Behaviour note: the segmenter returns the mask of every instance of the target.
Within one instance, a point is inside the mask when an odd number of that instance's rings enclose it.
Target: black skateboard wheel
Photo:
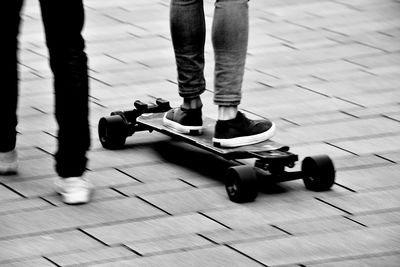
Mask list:
[[[103,147],[107,149],[118,149],[123,147],[125,143],[126,139],[128,135],[128,126],[126,122],[122,116],[118,115],[112,115],[114,116],[105,117],[101,118],[98,125],[98,132],[100,141]]]
[[[258,194],[258,183],[257,179],[256,174],[252,167],[244,165],[240,166],[230,167],[227,172],[226,177],[226,190],[230,200],[237,203],[241,203],[254,201]]]
[[[334,165],[331,159],[326,155],[317,155],[319,156],[307,157],[302,161],[302,165],[301,167],[303,179],[306,188],[310,190],[317,191],[325,191],[330,189],[333,185],[335,181],[335,170]]]

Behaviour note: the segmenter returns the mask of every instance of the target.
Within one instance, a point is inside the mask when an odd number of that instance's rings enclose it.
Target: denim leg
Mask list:
[[[170,27],[178,74],[178,83],[180,96],[188,99],[200,96],[205,91],[204,64],[204,56],[205,34],[206,34],[204,13],[203,0],[171,0],[170,11]]]
[[[87,162],[86,153],[90,145],[90,137],[88,117],[88,98],[89,92],[87,62],[87,57],[84,51],[85,47],[85,43],[81,33],[84,22],[84,9],[82,0],[54,1],[53,0],[40,0],[41,7],[46,36],[46,42],[49,50],[50,60],[50,66],[54,75],[55,103],[55,115],[59,127],[58,134],[58,150],[55,157],[56,161],[56,170],[60,177],[67,178],[65,177],[81,176],[85,170]]]
[[[18,67],[17,63],[18,43],[18,38],[20,22],[20,14],[23,3],[23,0],[15,0],[11,1],[3,1],[2,6],[5,14],[1,15],[9,20],[3,21],[2,36],[3,51],[2,56],[2,60],[0,66],[1,83],[0,88],[0,112],[1,116],[0,129],[0,152],[7,152],[13,150],[16,145],[17,107],[18,99]]]
[[[236,106],[240,104],[241,98],[241,89],[243,78],[247,49],[249,28],[248,5],[248,0],[217,0],[215,4],[215,10],[212,28],[212,40],[215,57],[215,68],[214,73],[215,77],[214,92],[214,103],[221,106]]]

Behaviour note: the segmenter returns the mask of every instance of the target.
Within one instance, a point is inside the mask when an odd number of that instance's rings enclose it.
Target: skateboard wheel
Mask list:
[[[241,203],[254,201],[258,194],[258,189],[257,187],[258,183],[257,179],[256,174],[252,167],[243,165],[244,166],[240,166],[230,167],[227,172],[226,177],[226,190],[230,200],[237,203]]]
[[[122,148],[125,143],[126,139],[128,130],[127,124],[121,115],[115,115],[114,116],[104,117],[100,119],[98,126],[98,132],[100,141],[103,147],[107,149],[115,149]]]
[[[301,172],[302,170],[303,180],[306,188],[310,190],[317,191],[322,191],[329,190],[333,185],[335,181],[335,170],[334,165],[331,159],[326,155],[317,155],[319,156],[307,157],[302,161]]]

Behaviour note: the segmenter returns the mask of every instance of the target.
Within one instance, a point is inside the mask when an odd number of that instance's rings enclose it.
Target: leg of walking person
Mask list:
[[[3,49],[2,62],[0,65],[0,72],[2,83],[0,90],[0,113],[2,117],[0,136],[0,174],[16,173],[17,169],[17,153],[15,149],[16,145],[16,138],[18,91],[18,62],[17,58],[18,50],[18,38],[20,23],[20,14],[23,3],[23,0],[15,0],[11,1],[6,1],[2,4],[3,10],[7,15],[2,17],[2,19],[7,18],[8,20],[1,24],[6,25],[3,29],[2,38]]]
[[[81,34],[84,23],[84,8],[82,0],[55,1],[51,0],[40,0],[42,15],[46,36],[46,42],[49,50],[50,64],[54,77],[55,101],[55,115],[59,127],[58,134],[58,150],[55,156],[57,173],[61,177],[56,181],[57,190],[62,194],[64,202],[71,204],[89,202],[91,183],[82,177],[86,169],[87,159],[86,154],[90,144],[90,137],[88,115],[89,111],[88,104],[89,93],[87,59],[85,51],[85,42]]]

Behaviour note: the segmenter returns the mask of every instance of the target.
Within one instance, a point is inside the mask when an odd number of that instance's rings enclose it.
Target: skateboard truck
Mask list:
[[[134,101],[134,109],[125,111],[112,111],[108,117],[103,117],[99,120],[98,129],[99,138],[101,143],[104,148],[113,150],[122,148],[124,146],[127,137],[133,135],[135,132],[149,130],[147,127],[143,127],[143,125],[137,123],[137,118],[143,114],[162,113],[171,109],[169,101],[159,98],[157,98],[155,103],[145,103],[139,100]]]
[[[198,137],[180,134],[163,126],[162,119],[165,112],[171,109],[169,102],[160,98],[154,103],[149,104],[138,100],[134,102],[134,109],[126,111],[114,111],[108,116],[100,119],[98,127],[99,139],[105,149],[118,149],[123,147],[127,137],[139,131],[157,131],[216,154],[227,160],[234,160],[252,158],[256,159],[254,166],[244,165],[234,166],[227,169],[225,184],[227,193],[231,201],[240,203],[253,201],[257,196],[261,186],[267,186],[271,183],[277,183],[299,179],[303,179],[306,188],[315,191],[323,191],[328,190],[335,184],[335,169],[332,160],[326,155],[307,157],[302,161],[301,171],[286,172],[286,168],[293,168],[298,160],[298,155],[291,153],[288,146],[282,145],[270,140],[246,147],[234,148],[219,148],[214,146],[211,141],[212,137],[210,130]],[[141,116],[147,114],[150,116]]]

